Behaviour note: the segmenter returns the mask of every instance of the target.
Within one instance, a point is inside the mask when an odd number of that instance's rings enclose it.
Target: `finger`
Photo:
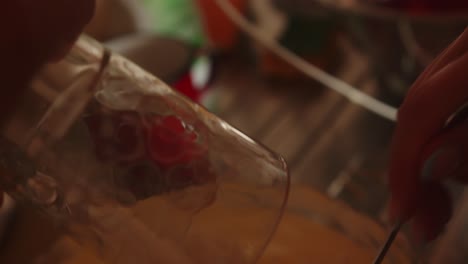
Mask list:
[[[8,115],[38,69],[49,59],[65,52],[65,47],[70,46],[77,37],[85,25],[93,15],[94,5],[94,0],[44,0],[40,1],[28,0],[17,0],[13,1],[3,1],[0,5],[0,32],[2,32],[2,40],[0,44],[0,56],[3,60],[0,64],[0,76],[2,83],[0,101],[0,126]]]
[[[420,83],[425,80],[446,65],[452,61],[460,57],[467,50],[468,44],[468,26],[458,38],[454,41],[442,52],[437,56],[434,60],[423,72],[417,79],[413,85],[413,87],[419,87]],[[409,97],[415,92],[419,89],[411,89],[408,94]]]
[[[466,70],[468,66],[468,53],[466,49],[461,57],[445,66],[432,77],[420,82],[418,86],[411,88],[417,91],[409,95],[399,110],[397,123],[392,143],[389,172],[389,186],[392,194],[391,199],[391,205],[390,217],[393,219],[406,220],[414,213],[418,196],[421,191],[421,180],[419,176],[420,155],[425,145],[433,136],[441,132],[448,117],[468,100],[468,78],[466,78]]]
[[[433,75],[434,73],[438,71],[446,65],[462,56],[467,51],[468,41],[468,26],[460,35],[456,40],[452,42],[449,46],[444,52],[440,59],[434,63],[434,66],[429,73],[429,76]]]
[[[447,190],[440,184],[431,183],[425,185],[424,190],[421,197],[421,201],[416,212],[411,222],[411,225],[416,239],[422,242],[430,241],[436,238],[443,230],[452,215],[452,203],[451,198]]]

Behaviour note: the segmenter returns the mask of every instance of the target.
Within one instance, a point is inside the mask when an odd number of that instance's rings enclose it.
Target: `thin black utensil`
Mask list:
[[[387,254],[388,251],[393,243],[403,224],[402,222],[397,222],[389,234],[384,244],[380,250],[379,253],[373,262],[373,264],[381,264]]]

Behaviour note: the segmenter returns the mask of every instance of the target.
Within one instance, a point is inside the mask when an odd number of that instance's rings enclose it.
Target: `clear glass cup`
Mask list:
[[[70,53],[63,61],[45,66],[34,81],[3,130],[0,139],[0,189],[6,190],[16,200],[30,203],[51,216],[51,220],[63,223],[74,240],[90,249],[105,263],[252,263],[258,260],[274,233],[285,208],[289,187],[289,174],[284,160],[244,135],[203,108],[193,103],[129,61],[104,49],[100,44],[86,37],[81,37]]]

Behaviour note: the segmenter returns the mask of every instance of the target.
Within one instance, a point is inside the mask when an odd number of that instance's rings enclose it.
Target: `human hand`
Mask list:
[[[70,48],[81,32],[83,28],[93,16],[95,0],[14,0],[12,1],[3,1],[0,5],[0,32],[2,36],[0,43],[0,80],[2,81],[0,101],[0,128],[5,120],[13,110],[22,94],[35,74],[44,63],[63,57]],[[0,205],[3,197],[0,189]]]
[[[389,172],[389,182],[391,194],[390,209],[390,218],[395,221],[406,221],[410,219],[415,235],[422,240],[430,240],[436,237],[441,231],[452,215],[452,202],[448,192],[442,183],[449,179],[464,182],[468,180],[468,167],[466,163],[468,156],[468,127],[467,123],[461,123],[452,128],[445,128],[446,120],[463,105],[468,102],[468,28],[421,74],[412,86],[398,113],[397,123],[392,144]]]

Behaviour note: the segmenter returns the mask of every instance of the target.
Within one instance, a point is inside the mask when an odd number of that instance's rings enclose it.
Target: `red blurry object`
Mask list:
[[[124,172],[117,181],[128,187],[137,199],[145,199],[159,192],[186,187],[192,184],[203,184],[216,178],[210,168],[210,164],[206,157],[207,149],[198,142],[198,135],[187,125],[175,115],[163,116],[141,116],[138,112],[126,111],[105,111],[98,108],[98,112],[88,115],[85,120],[94,143],[95,154],[101,161],[113,163],[119,166]]]
[[[161,121],[157,121],[150,125],[148,132],[148,151],[151,159],[158,165],[163,168],[181,164],[186,164],[193,160],[197,159],[198,156],[205,154],[201,145],[196,142],[197,136],[193,131],[185,127],[181,120],[174,116],[163,117]]]
[[[448,12],[453,12],[468,11],[468,1],[464,0],[376,0],[377,3],[386,6],[402,10],[407,11],[414,14],[420,14]]]
[[[179,78],[175,82],[170,82],[172,87],[176,90],[183,94],[195,102],[202,103],[203,98],[205,94],[210,87],[211,82],[213,81],[215,69],[214,60],[209,56],[204,55],[196,56],[192,63],[191,67],[183,72]]]
[[[427,0],[423,1],[426,2],[428,7],[430,8],[434,11],[468,11],[468,1],[466,0]]]
[[[211,44],[215,46],[215,48],[225,51],[233,48],[237,42],[239,34],[239,30],[237,28],[224,13],[216,4],[213,0],[196,0],[205,32],[208,36],[211,42]],[[245,12],[247,5],[247,0],[229,0],[233,6],[243,13]]]
[[[187,72],[184,76],[172,85],[175,89],[189,98],[195,102],[200,102],[201,97],[202,93],[201,91],[195,88],[191,75]]]
[[[123,111],[107,112],[101,111],[85,118],[91,136],[95,145],[95,151],[97,156],[101,161],[114,163],[124,166],[135,164],[148,159],[155,163],[159,167],[164,169],[176,165],[187,164],[205,154],[206,149],[197,142],[198,137],[197,134],[184,124],[180,119],[175,116],[153,116],[145,118],[141,117],[137,112]]]

